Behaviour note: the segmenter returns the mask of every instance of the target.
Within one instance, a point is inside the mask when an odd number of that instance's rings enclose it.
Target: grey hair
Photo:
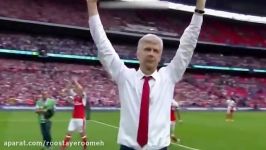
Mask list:
[[[158,36],[154,34],[147,34],[145,35],[141,38],[139,39],[138,44],[137,51],[140,49],[143,42],[157,43],[161,44],[160,45],[161,50],[163,50],[163,40]]]

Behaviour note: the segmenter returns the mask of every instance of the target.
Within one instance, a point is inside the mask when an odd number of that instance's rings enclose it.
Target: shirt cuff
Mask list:
[[[97,23],[96,24],[100,22],[100,16],[98,15],[92,15],[94,16],[90,16],[89,19],[88,23],[91,24]]]
[[[203,21],[203,15],[198,13],[194,13],[191,21],[191,24],[198,26],[201,26]]]

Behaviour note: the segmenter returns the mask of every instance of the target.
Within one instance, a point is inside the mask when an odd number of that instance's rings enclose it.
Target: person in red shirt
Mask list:
[[[83,150],[87,149],[87,144],[86,146],[87,140],[85,127],[86,123],[85,116],[86,99],[86,95],[84,91],[82,86],[79,83],[77,78],[73,78],[72,81],[72,82],[67,88],[71,95],[70,101],[72,102],[74,106],[72,114],[72,118],[70,120],[68,128],[68,131],[64,139],[64,142],[61,148],[61,150],[65,150],[69,144],[73,132],[79,132],[82,139],[82,142]]]
[[[176,137],[175,132],[176,121],[178,118],[178,121],[180,121],[179,106],[179,105],[175,99],[173,99],[171,103],[171,112],[170,110],[171,126],[170,131],[171,135],[169,136],[171,136],[171,140],[174,142],[178,142],[179,144],[180,140],[180,139]],[[176,112],[179,115],[177,116],[176,117]]]

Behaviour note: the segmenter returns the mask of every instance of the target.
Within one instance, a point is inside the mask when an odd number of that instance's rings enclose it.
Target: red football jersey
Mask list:
[[[176,107],[175,106],[171,106],[171,115],[170,113],[171,117],[170,116],[171,120],[172,121],[176,121],[176,117],[175,113],[176,111]]]
[[[72,118],[79,118],[84,119],[85,117],[85,110],[86,100],[84,96],[82,97],[77,95],[73,97],[75,98],[73,100],[74,104],[74,107],[72,115]]]

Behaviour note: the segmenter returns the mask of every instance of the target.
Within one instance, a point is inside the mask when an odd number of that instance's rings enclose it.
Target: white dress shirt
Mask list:
[[[139,121],[139,116],[143,83],[144,81],[143,76],[145,76],[143,72],[139,69],[138,70],[127,68],[114,49],[107,37],[98,14],[89,18],[90,32],[98,50],[98,56],[102,64],[112,78],[118,85],[119,97],[121,105],[120,120],[118,139],[118,143],[138,150],[157,150],[169,146],[170,142],[170,109],[175,85],[182,77],[191,59],[194,50],[196,46],[202,23],[202,15],[195,13],[190,24],[186,29],[180,40],[180,45],[172,61],[166,67],[162,67],[159,71],[155,71],[152,75],[153,79],[149,80],[150,90],[149,126],[148,129],[148,143],[142,149],[137,142],[137,133]]]

